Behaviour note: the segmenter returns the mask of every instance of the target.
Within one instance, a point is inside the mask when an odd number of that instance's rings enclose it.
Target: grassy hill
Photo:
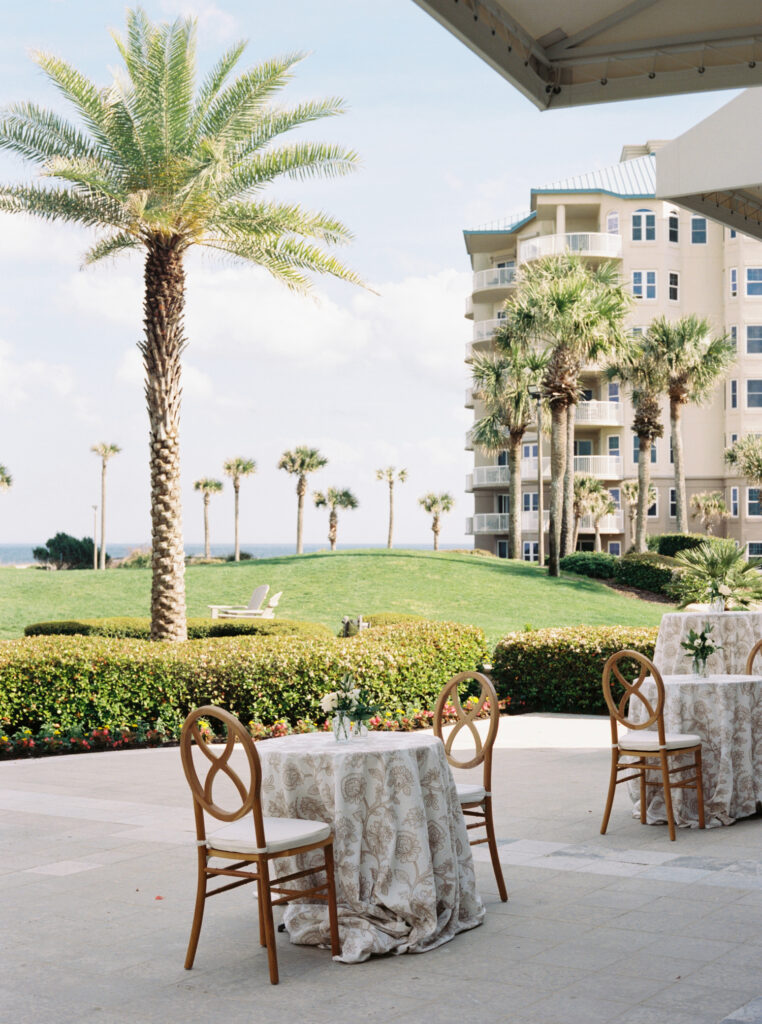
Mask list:
[[[186,579],[189,616],[207,616],[209,604],[246,604],[256,584],[269,583],[271,594],[283,590],[278,617],[318,621],[338,630],[342,616],[385,611],[398,611],[482,626],[491,643],[508,631],[524,628],[584,624],[658,625],[665,607],[618,594],[594,580],[568,575],[553,581],[531,564],[446,552],[360,550],[273,558],[235,564],[188,567]],[[39,620],[149,614],[150,570],[124,570],[56,572],[9,568],[0,570],[0,638],[20,636],[26,624]]]

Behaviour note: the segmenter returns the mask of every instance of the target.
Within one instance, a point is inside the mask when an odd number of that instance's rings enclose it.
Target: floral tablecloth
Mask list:
[[[702,679],[688,675],[664,675],[663,679],[665,688],[664,720],[667,733],[696,733],[702,740],[703,777],[706,827],[732,824],[735,819],[753,815],[762,801],[762,676],[732,675],[717,675]],[[672,790],[675,824],[698,827],[696,791],[692,790]],[[649,825],[666,821],[662,787],[649,788],[647,819]],[[634,701],[630,717],[635,722],[644,720],[645,710],[640,701]],[[642,685],[645,697],[655,701],[655,684],[649,676]],[[639,785],[629,782],[630,794],[635,804],[635,816],[639,816]],[[649,777],[654,782],[659,776],[655,773]],[[671,766],[680,762],[671,758]]]
[[[262,805],[265,816],[297,817],[334,823],[337,896],[343,963],[361,962],[374,954],[428,951],[482,922],[485,911],[477,890],[471,850],[453,778],[441,741],[429,733],[372,734],[340,745],[330,734],[314,733],[267,740],[256,745],[262,765]],[[330,941],[326,903],[301,902],[288,905],[283,918],[293,943],[326,944]],[[314,853],[298,858],[298,868],[309,867]],[[293,860],[280,874],[296,869]]]
[[[758,640],[762,639],[762,612],[725,612],[694,611],[690,612],[665,613],[662,618],[655,649],[654,661],[661,674],[675,674],[691,672],[691,656],[679,644],[687,637],[690,629],[700,632],[708,621],[713,627],[710,636],[712,642],[723,647],[709,657],[707,666],[710,673],[741,673],[745,671],[746,661],[751,649]]]

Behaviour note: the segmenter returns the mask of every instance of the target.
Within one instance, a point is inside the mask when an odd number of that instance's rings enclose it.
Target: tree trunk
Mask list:
[[[630,547],[634,549],[636,534],[636,525],[637,507],[630,506],[628,510],[630,541]]]
[[[688,512],[686,496],[684,459],[681,424],[682,407],[680,403],[671,400],[670,405],[670,417],[671,435],[674,464],[674,474],[676,498],[676,515],[678,532],[688,533]]]
[[[537,435],[538,457],[538,563],[542,568],[545,564],[544,523],[544,500],[543,451],[542,420],[541,403],[537,405]]]
[[[600,522],[597,518],[595,521],[595,544],[594,549],[597,553],[602,551],[601,531],[600,528]]]
[[[440,523],[438,513],[433,515],[432,530],[434,539],[433,546],[434,551],[439,551],[439,543]]]
[[[303,554],[303,523],[304,501],[307,485],[305,475],[299,475],[296,489],[297,493],[297,530],[296,553]]]
[[[239,528],[239,503],[240,481],[236,478],[234,481],[234,558],[235,562],[240,562]]]
[[[105,570],[106,564],[105,531],[105,508],[106,486],[106,473],[107,463],[104,457],[102,463],[101,488],[101,521],[100,536],[101,540],[100,553],[100,562],[99,566],[101,570]]]
[[[509,458],[509,541],[508,546],[510,559],[521,559],[521,475],[520,462],[521,438],[510,437],[508,450]]]
[[[652,444],[651,436],[639,436],[638,471],[638,500],[636,524],[636,533],[635,548],[638,553],[642,553],[647,550],[646,539],[647,513],[649,505],[648,498],[650,483],[650,455]]]
[[[577,546],[580,527],[580,516],[574,515],[574,526],[571,551],[576,551]]]
[[[151,244],[145,262],[144,324],[146,337],[139,344],[146,372],[145,391],[150,424],[150,452],[152,551],[151,640],[187,640],[180,474],[179,426],[181,401],[181,356],[185,346],[183,319],[185,295],[185,281],[182,252],[178,251],[175,240],[163,244],[156,242]]]
[[[389,480],[389,520],[388,533],[387,548],[392,549],[393,528],[394,512],[394,497],[393,499],[394,484],[394,480]]]
[[[210,545],[209,522],[209,513],[210,495],[207,491],[203,497],[204,534],[204,550],[205,558],[210,559]]]
[[[561,558],[575,549],[576,541],[573,546],[571,542],[574,528],[574,439],[576,416],[576,403],[571,403],[567,406],[566,439],[566,467],[565,471],[560,552]]]
[[[338,518],[336,509],[332,508],[329,514],[329,532],[328,537],[330,544],[330,551],[336,551],[337,526],[337,522]]]
[[[566,466],[566,405],[557,402],[551,409],[551,469],[549,535],[549,576],[560,576],[560,557],[561,529],[563,506],[563,489]]]

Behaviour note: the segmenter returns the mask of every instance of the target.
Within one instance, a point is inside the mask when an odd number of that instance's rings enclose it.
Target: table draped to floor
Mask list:
[[[662,674],[678,674],[691,672],[691,655],[680,646],[681,641],[686,640],[690,629],[700,632],[708,622],[712,626],[711,641],[722,648],[709,657],[707,665],[709,673],[722,673],[737,674],[745,672],[746,661],[750,651],[756,642],[762,638],[762,612],[712,612],[708,611],[669,612],[663,615],[655,648],[654,662]]]

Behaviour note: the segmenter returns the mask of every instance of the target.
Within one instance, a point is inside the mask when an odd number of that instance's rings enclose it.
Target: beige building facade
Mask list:
[[[511,221],[463,233],[473,269],[472,291],[466,302],[466,317],[473,322],[472,340],[466,345],[466,361],[475,352],[489,352],[505,301],[513,294],[521,266],[543,256],[569,250],[594,263],[613,259],[635,300],[627,324],[632,331],[645,331],[655,315],[675,319],[689,313],[708,318],[716,332],[730,334],[736,341],[737,358],[725,381],[703,407],[687,406],[683,419],[687,496],[704,491],[721,491],[732,516],[713,531],[749,545],[749,554],[762,555],[762,495],[724,463],[724,449],[746,433],[762,434],[762,243],[678,206],[655,200],[655,153],[662,143],[650,142],[640,146],[624,146],[619,164],[532,190],[530,210]],[[621,489],[623,481],[637,477],[637,439],[631,429],[633,410],[627,392],[606,378],[600,366],[585,366],[581,379],[582,395],[576,411],[575,471],[599,477],[611,494],[618,511],[601,521],[602,550],[621,555],[630,545],[629,511]],[[476,546],[506,558],[508,533],[508,453],[492,456],[477,450],[465,489],[473,495],[474,513],[465,524]],[[669,434],[669,409],[665,399],[663,410],[664,437],[656,442],[651,457],[651,474],[658,498],[649,511],[648,533],[676,531],[674,477]],[[529,562],[537,559],[539,490],[536,433],[527,433],[522,454],[522,557]],[[578,547],[593,548],[594,526],[591,520],[582,520]],[[546,441],[543,463],[544,508],[549,508],[549,446]],[[484,411],[467,386],[466,405],[478,420]],[[690,518],[690,528],[700,532],[699,520]],[[474,448],[467,434],[466,448]]]

